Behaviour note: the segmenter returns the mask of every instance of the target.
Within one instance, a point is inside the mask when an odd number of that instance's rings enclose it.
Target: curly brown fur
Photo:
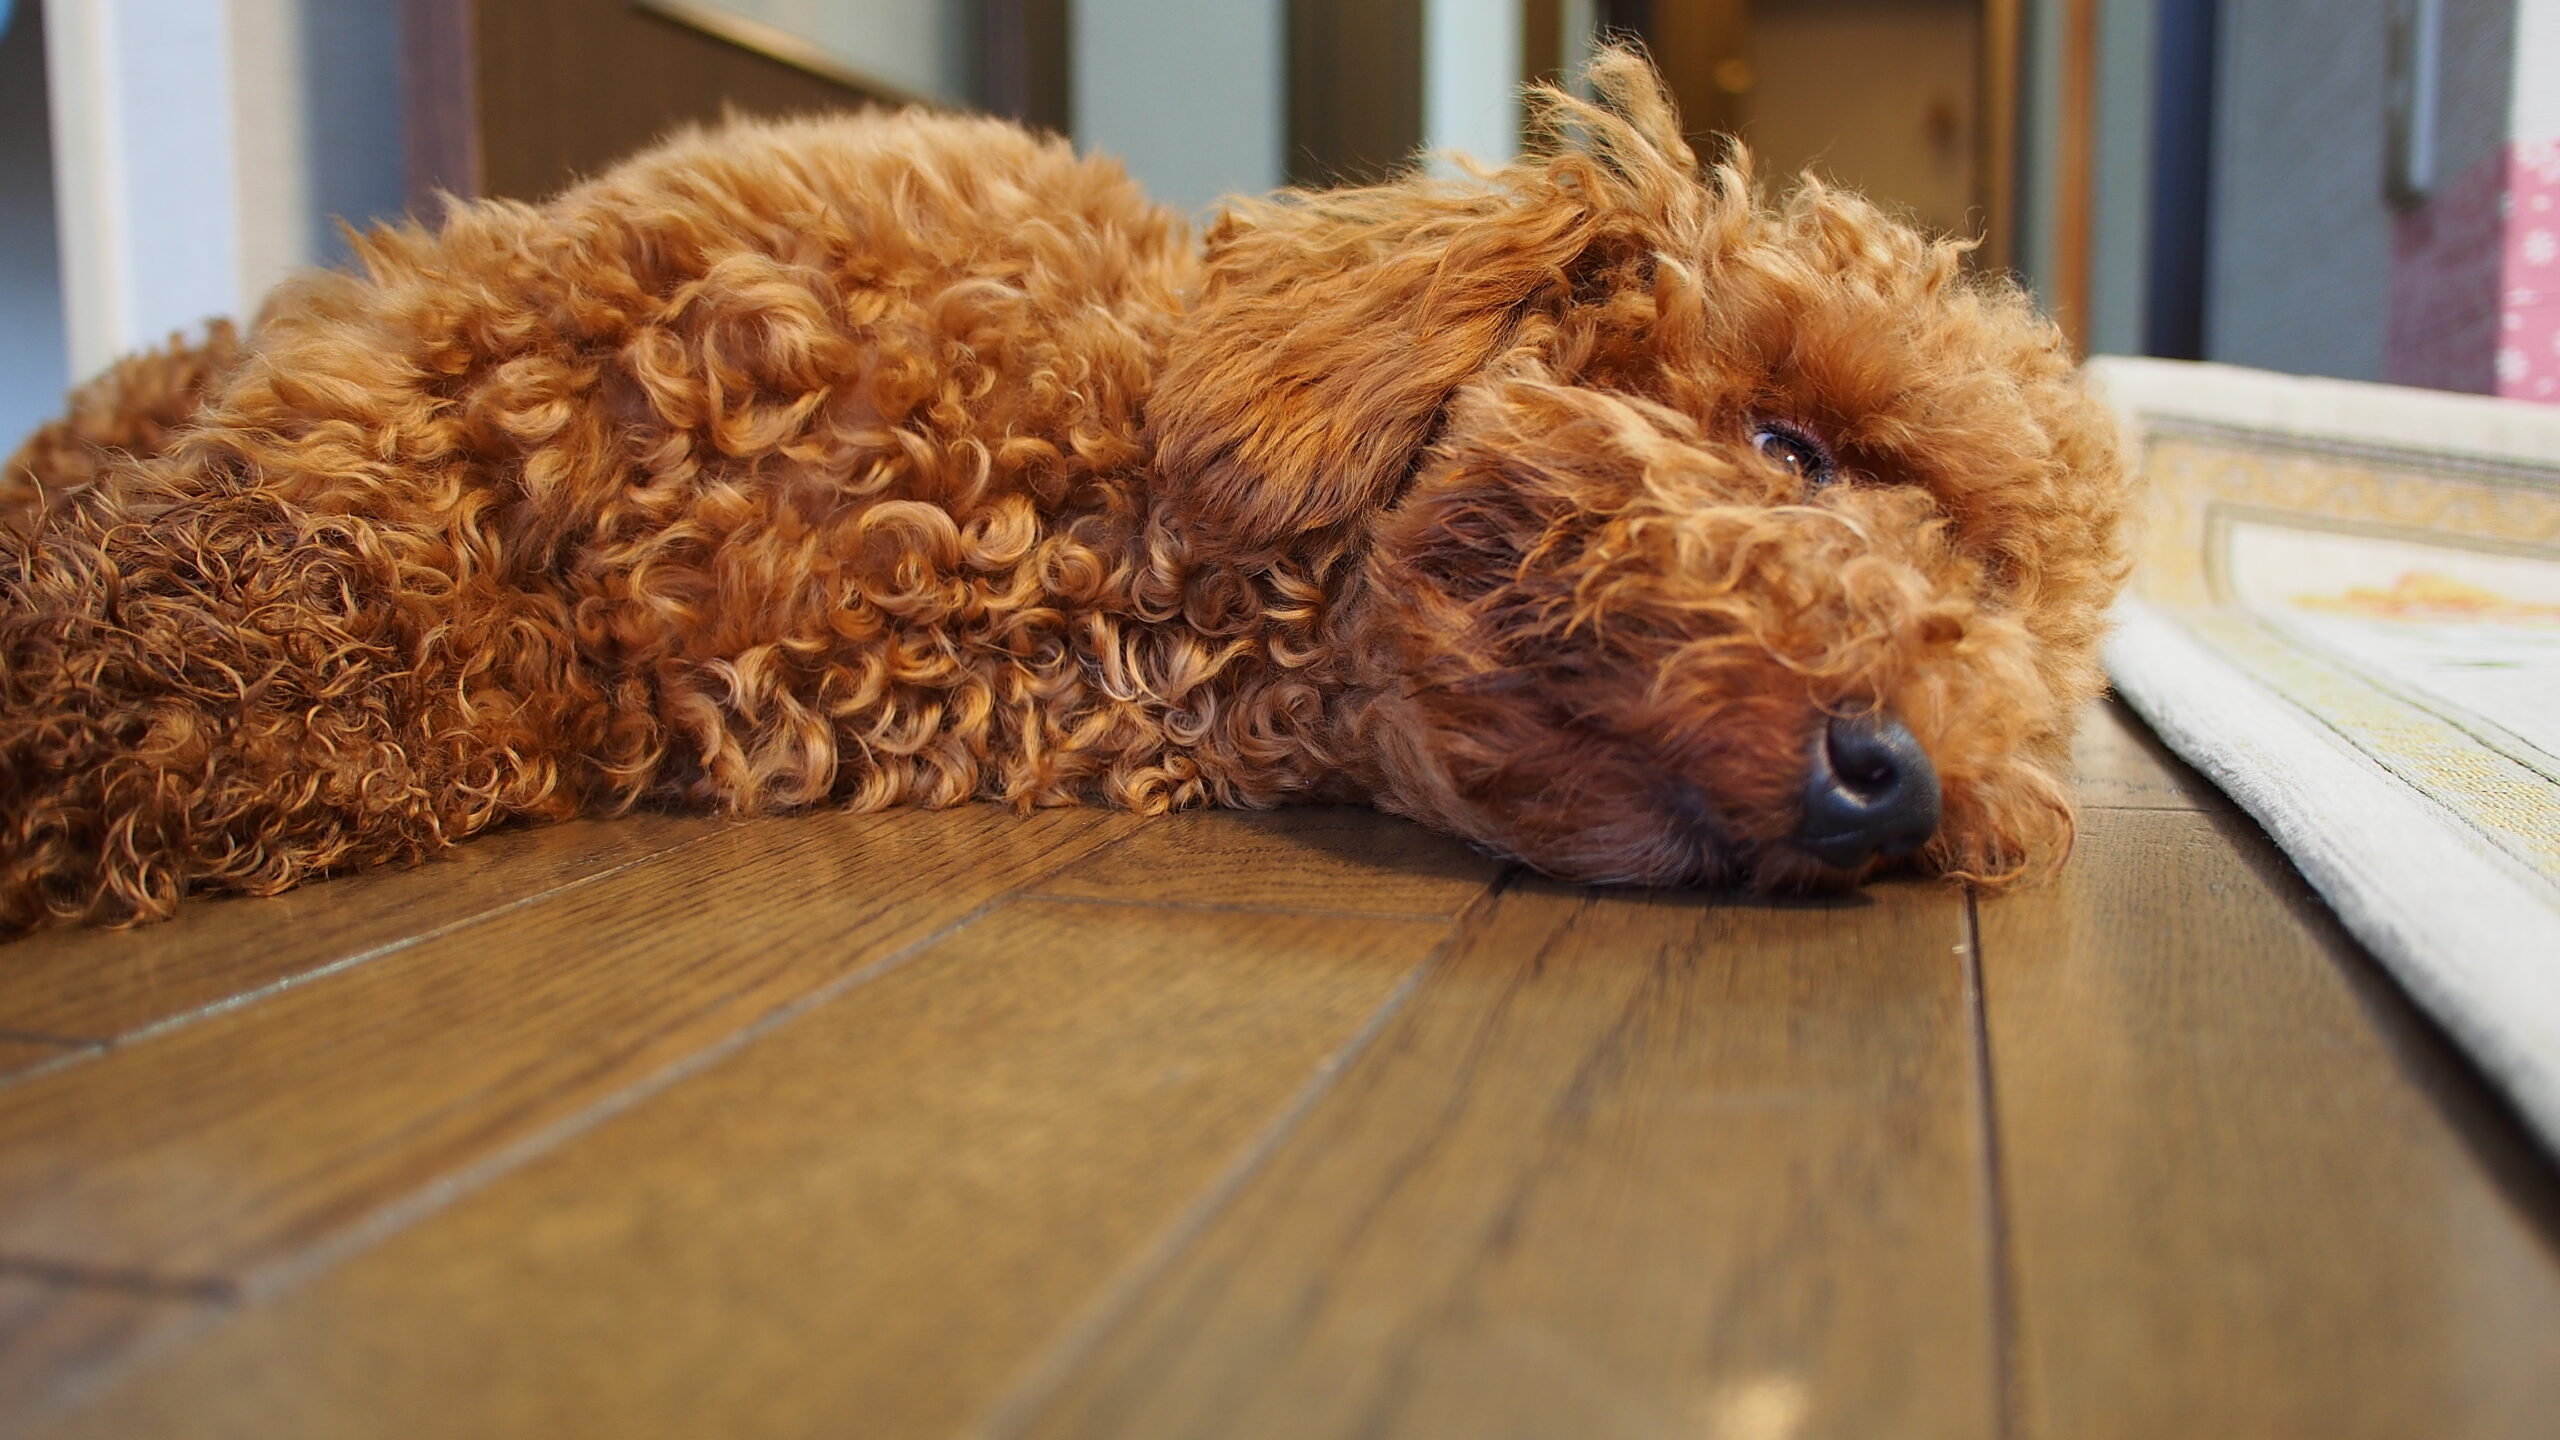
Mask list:
[[[64,416],[34,431],[0,470],[0,528],[31,531],[39,507],[68,501],[84,490],[117,458],[158,455],[170,435],[193,416],[206,390],[228,373],[242,352],[237,328],[228,320],[215,320],[201,342],[173,335],[163,349],[125,357],[70,395]]]
[[[662,803],[733,808],[1103,802],[1137,810],[1362,797],[1574,878],[1652,882],[1843,883],[1792,842],[1809,744],[1827,715],[1890,708],[1936,759],[1946,818],[1920,860],[1943,873],[2001,882],[2059,863],[2071,830],[2059,772],[2073,716],[2100,685],[2093,649],[2121,570],[2121,479],[2108,420],[2075,387],[2063,342],[2016,291],[1855,197],[1809,183],[1770,209],[1738,161],[1702,177],[1643,61],[1612,51],[1594,69],[1611,109],[1541,93],[1550,140],[1491,176],[1237,203],[1199,245],[1114,168],[994,122],[910,115],[747,125],[681,137],[539,207],[490,202],[364,241],[364,276],[310,274],[280,293],[189,429],[108,460],[85,495],[0,554],[0,926],[163,916],[188,890],[276,891],[321,871],[414,858],[496,823]],[[1754,426],[1775,416],[1828,438],[1845,478],[1815,492],[1753,449]]]

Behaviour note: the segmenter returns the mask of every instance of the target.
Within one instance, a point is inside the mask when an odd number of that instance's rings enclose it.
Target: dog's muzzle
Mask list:
[[[1874,858],[1900,859],[1926,845],[1938,826],[1941,803],[1940,783],[1927,754],[1906,727],[1878,711],[1858,716],[1830,718],[1815,736],[1795,843],[1825,865],[1852,870]]]

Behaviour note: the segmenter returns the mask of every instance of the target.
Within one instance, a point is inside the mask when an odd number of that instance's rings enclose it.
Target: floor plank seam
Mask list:
[[[74,1047],[93,1045],[100,1042],[87,1037],[69,1036],[23,1030],[0,1028],[0,1041],[49,1046]]]
[[[167,1357],[197,1342],[250,1307],[267,1303],[321,1276],[337,1264],[393,1236],[742,1049],[773,1030],[887,972],[918,953],[985,917],[1018,894],[1021,887],[993,896],[979,906],[852,973],[771,1011],[710,1045],[446,1175],[426,1183],[358,1218],[345,1228],[236,1277],[223,1277],[224,1300],[150,1327],[140,1338],[62,1375],[36,1409],[39,1418],[69,1414],[102,1399]],[[1055,860],[1024,879],[1023,886],[1041,884],[1103,847],[1068,842]],[[631,861],[642,864],[727,832],[716,831]]]
[[[1105,905],[1131,908],[1256,915],[1278,915],[1357,920],[1424,922],[1446,923],[1452,919],[1454,912],[1348,910],[1324,907],[1250,904],[1204,901],[1154,900],[1125,897],[1092,896],[1053,892],[1025,893],[1014,897],[1021,900],[1048,903]]]
[[[110,1048],[107,1041],[72,1041],[51,1047],[55,1052],[30,1061],[14,1069],[0,1069],[0,1092],[22,1081],[97,1057]]]
[[[0,1091],[39,1079],[171,1032],[237,1011],[300,987],[342,974],[424,943],[456,933],[665,858],[729,832],[714,830],[497,906],[361,950],[171,1016],[167,1016],[113,1036],[79,1043],[82,1047],[0,1077]]]
[[[66,1288],[104,1290],[143,1298],[233,1304],[240,1299],[240,1290],[235,1281],[223,1276],[170,1276],[144,1270],[109,1267],[0,1253],[0,1277],[14,1277]]]
[[[1022,886],[999,894],[865,966],[773,1008],[717,1040],[548,1125],[542,1126],[380,1207],[338,1232],[252,1270],[242,1281],[243,1302],[261,1304],[295,1288],[350,1257],[451,1206],[459,1200],[747,1048],[777,1030],[896,969],[912,957],[962,931],[1020,896]],[[1026,887],[1044,882],[1103,847],[1075,848],[1024,881]]]
[[[1281,1150],[1341,1077],[1364,1057],[1479,918],[1522,874],[1518,866],[1505,866],[1454,916],[1444,917],[1448,930],[1355,1034],[1313,1074],[1270,1125],[1248,1143],[1185,1213],[1178,1217],[1085,1308],[1027,1363],[975,1427],[960,1432],[989,1440],[1015,1440],[1104,1343],[1121,1322]]]
[[[237,1286],[225,1280],[226,1294],[219,1299],[130,1290],[113,1291],[137,1300],[162,1302],[173,1308],[142,1325],[138,1332],[102,1353],[94,1353],[55,1370],[31,1394],[13,1398],[14,1413],[0,1412],[0,1439],[45,1431],[55,1422],[105,1399],[130,1377],[208,1335],[239,1313],[243,1301]]]
[[[1963,980],[1974,1065],[1974,1091],[1983,1187],[1983,1210],[1993,1348],[1992,1361],[1996,1430],[2000,1440],[2019,1440],[2024,1433],[2023,1372],[2018,1362],[2017,1291],[1998,1119],[1996,1073],[1990,1048],[1978,894],[1969,886],[1964,893]]]
[[[2236,806],[2228,804],[2129,803],[2082,800],[2078,803],[2083,810],[2217,815],[2238,813]]]
[[[101,1353],[92,1353],[54,1369],[30,1392],[11,1396],[9,1406],[0,1409],[0,1438],[35,1433],[107,1396],[128,1377],[209,1333],[239,1312],[243,1299],[241,1287],[229,1277],[171,1277],[0,1258],[0,1274],[54,1285],[60,1292],[100,1293],[160,1306],[136,1332]]]

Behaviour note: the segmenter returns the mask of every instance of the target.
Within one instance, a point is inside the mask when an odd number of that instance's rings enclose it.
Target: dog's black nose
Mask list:
[[[1938,826],[1941,799],[1939,781],[1924,749],[1904,726],[1880,713],[1833,718],[1816,734],[1795,843],[1824,864],[1850,870],[1879,855],[1891,859],[1909,855],[1927,842]]]

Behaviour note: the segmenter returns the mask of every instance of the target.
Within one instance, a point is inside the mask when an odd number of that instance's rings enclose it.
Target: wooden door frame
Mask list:
[[[2013,267],[2019,248],[2019,112],[2023,63],[2024,0],[1982,0],[1975,187],[1984,228],[1976,257],[1985,269],[2002,272]]]

